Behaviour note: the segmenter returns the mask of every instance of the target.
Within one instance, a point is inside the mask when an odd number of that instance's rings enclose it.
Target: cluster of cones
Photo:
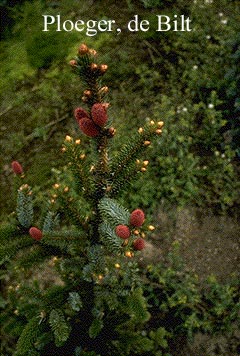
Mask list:
[[[106,103],[95,103],[91,108],[91,112],[89,115],[83,108],[79,107],[74,110],[74,115],[77,121],[81,131],[86,135],[90,137],[95,137],[99,135],[101,130],[105,125],[107,121],[108,117],[107,116],[107,108],[108,104]]]
[[[117,236],[127,241],[131,235],[131,227],[134,228],[139,227],[143,224],[145,219],[145,215],[143,211],[140,209],[136,209],[130,214],[130,218],[129,222],[130,228],[128,225],[120,225],[116,226],[115,231]],[[145,243],[144,239],[139,237],[139,238],[134,239],[133,244],[133,248],[136,250],[140,250],[144,249],[145,245]]]

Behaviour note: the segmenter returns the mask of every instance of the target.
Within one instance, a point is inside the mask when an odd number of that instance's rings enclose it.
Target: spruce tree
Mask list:
[[[43,218],[39,219],[39,211],[35,211],[33,194],[20,163],[16,161],[12,162],[12,169],[20,186],[17,192],[17,208],[9,223],[1,228],[1,261],[4,271],[9,270],[15,277],[4,291],[4,310],[1,317],[2,329],[5,336],[11,334],[18,339],[16,346],[13,346],[15,356],[37,355],[52,356],[97,355],[104,356],[142,354],[150,350],[149,339],[145,339],[141,331],[150,316],[143,293],[143,281],[136,256],[145,248],[146,228],[145,215],[139,206],[130,211],[117,199],[138,171],[145,171],[148,162],[140,159],[141,155],[162,132],[163,122],[150,121],[128,137],[124,137],[122,148],[117,153],[113,154],[112,146],[116,132],[109,114],[109,104],[106,99],[109,88],[102,84],[102,79],[108,68],[106,64],[97,64],[96,51],[83,44],[79,47],[77,57],[70,61],[70,65],[84,86],[82,99],[83,104],[73,110],[80,137],[66,136],[61,150],[68,163],[67,168],[61,172],[51,190],[49,202],[43,210]],[[54,283],[45,283],[40,279],[30,277],[40,271],[47,273],[47,268],[54,269]],[[18,280],[28,272],[29,277]]]

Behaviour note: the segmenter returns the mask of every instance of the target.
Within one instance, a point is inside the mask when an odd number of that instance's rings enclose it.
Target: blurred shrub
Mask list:
[[[226,133],[230,142],[232,146],[236,151],[240,158],[240,71],[239,67],[240,57],[240,36],[238,33],[235,38],[230,41],[229,45],[231,49],[231,55],[229,68],[226,73],[225,78],[225,84],[223,89],[225,93],[227,99],[224,106],[222,108],[226,116],[228,123],[227,127],[228,131]]]
[[[155,265],[148,266],[147,276],[148,282],[145,286],[145,294],[148,300],[151,318],[145,330],[151,330],[149,334],[155,341],[155,347],[154,351],[151,355],[171,355],[177,352],[193,340],[193,336],[198,332],[206,333],[212,336],[224,334],[234,338],[234,333],[237,327],[239,304],[239,291],[237,281],[232,281],[225,285],[219,284],[214,276],[206,277],[203,288],[199,285],[198,277],[186,269],[178,253],[178,246],[175,244],[172,251],[168,256],[166,262]],[[235,344],[235,352],[237,352],[237,344]]]
[[[215,91],[211,93],[207,104],[201,101],[193,104],[191,100],[187,99],[182,102],[177,92],[169,96],[162,96],[160,101],[155,103],[151,118],[157,120],[164,120],[165,124],[163,133],[158,142],[153,148],[149,148],[148,157],[139,157],[139,159],[151,159],[146,173],[139,174],[139,180],[132,185],[128,194],[124,194],[123,199],[130,202],[129,193],[134,204],[145,207],[153,212],[159,202],[175,204],[182,206],[189,204],[197,205],[202,208],[207,207],[212,208],[217,212],[223,212],[238,206],[238,198],[236,193],[239,189],[238,175],[233,162],[235,152],[231,147],[223,142],[223,137],[220,132],[226,121],[222,117],[221,111],[216,109],[219,102]]]

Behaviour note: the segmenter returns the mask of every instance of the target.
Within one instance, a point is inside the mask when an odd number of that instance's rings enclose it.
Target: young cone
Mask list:
[[[107,115],[105,107],[100,103],[96,103],[92,106],[91,111],[92,118],[95,123],[96,124],[101,127],[105,125],[107,121]]]
[[[82,108],[80,107],[76,108],[74,111],[74,115],[77,121],[78,121],[86,117],[90,118],[89,117],[88,113]]]
[[[139,250],[139,251],[145,248],[145,243],[144,239],[140,238],[137,238],[135,241],[134,239],[133,246],[135,250]]]
[[[100,131],[100,130],[96,124],[90,119],[87,117],[85,117],[78,121],[79,126],[83,133],[90,137],[95,137],[99,135]]]
[[[131,233],[129,227],[125,225],[118,225],[115,230],[116,233],[118,237],[122,238],[123,239],[127,239],[129,238]]]
[[[12,169],[15,174],[20,175],[23,173],[23,169],[21,165],[18,161],[13,161],[11,164]]]
[[[42,231],[39,229],[35,227],[31,227],[29,230],[29,233],[30,235],[33,239],[38,241],[42,239],[43,235],[42,236]]]
[[[131,213],[130,218],[130,224],[136,227],[140,227],[143,223],[145,219],[145,217],[144,212],[140,209],[136,209]]]

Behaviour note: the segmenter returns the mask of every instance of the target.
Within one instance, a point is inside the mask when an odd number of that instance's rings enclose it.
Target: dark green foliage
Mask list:
[[[145,298],[144,298],[142,289],[141,288],[137,288],[130,296],[128,299],[127,304],[127,310],[130,310],[130,315],[133,320],[138,320],[138,322],[143,323],[144,323],[149,320],[150,316],[149,312],[146,311],[147,307]]]
[[[237,301],[239,294],[238,288],[234,279],[230,284],[222,285],[217,282],[216,278],[210,277],[202,288],[199,282],[198,276],[186,270],[178,254],[176,245],[171,253],[168,257],[167,265],[160,264],[153,266],[149,266],[147,274],[149,283],[145,290],[147,299],[150,306],[149,310],[152,317],[149,324],[152,330],[149,335],[153,340],[159,332],[158,347],[166,351],[170,351],[172,342],[179,337],[192,340],[194,334],[198,331],[205,333],[216,334],[220,335],[221,331],[232,336],[239,320],[237,315],[239,311],[239,301]]]
[[[225,77],[226,81],[224,87],[226,94],[226,99],[224,107],[228,122],[227,127],[227,134],[231,136],[229,138],[232,146],[236,151],[239,157],[240,153],[240,131],[239,127],[240,121],[240,88],[240,74],[239,70],[240,50],[240,38],[239,34],[228,44],[231,48],[231,65],[227,71]]]
[[[49,68],[53,62],[62,61],[67,55],[67,45],[63,46],[62,43],[68,43],[68,37],[66,33],[64,33],[60,36],[56,36],[55,32],[43,32],[39,30],[35,33],[31,34],[28,38],[26,42],[26,50],[29,62],[31,66],[38,69]],[[47,40],[48,46],[45,45]]]
[[[17,346],[17,351],[13,354],[16,356],[29,356],[27,355],[39,356],[40,354],[37,350],[37,342],[38,338],[42,335],[43,329],[42,325],[40,323],[39,325],[39,320],[35,317],[28,322],[28,323],[24,329],[18,341]]]

